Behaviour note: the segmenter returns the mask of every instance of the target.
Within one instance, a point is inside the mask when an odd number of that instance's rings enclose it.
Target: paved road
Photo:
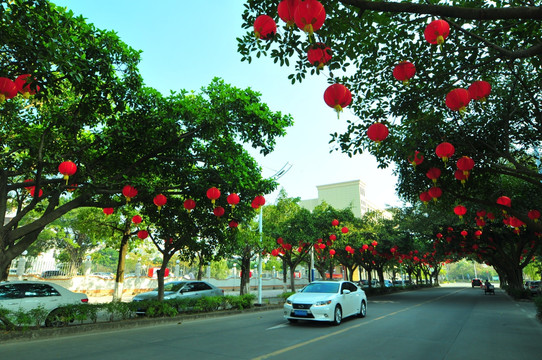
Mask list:
[[[368,315],[365,319],[354,318],[345,320],[338,328],[321,323],[302,322],[290,324],[283,320],[281,310],[245,314],[205,320],[187,321],[183,323],[109,332],[93,333],[54,339],[0,345],[0,359],[131,359],[272,359],[377,359],[454,360],[486,359],[496,360],[539,359],[542,352],[542,326],[534,317],[535,312],[533,303],[515,303],[498,288],[495,295],[484,295],[481,290],[468,287],[443,287],[395,294],[369,299]]]

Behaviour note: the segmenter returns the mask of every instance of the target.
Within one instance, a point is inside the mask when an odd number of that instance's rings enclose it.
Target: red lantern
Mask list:
[[[138,224],[142,222],[142,217],[138,215],[134,215],[136,216],[133,216],[132,221],[134,224]]]
[[[348,245],[345,247],[345,249],[347,252],[351,252],[352,251],[352,247]]]
[[[464,238],[468,235],[468,232],[465,230],[463,230],[462,229],[461,234]]]
[[[461,184],[464,185],[467,179],[467,177],[463,172],[462,170],[456,170],[454,174],[455,178],[460,181],[461,181]]]
[[[329,237],[329,238],[331,241],[335,241],[336,239],[336,235],[335,234],[331,234]]]
[[[529,220],[530,219],[534,221],[534,222],[538,222],[538,218],[539,219],[541,214],[540,211],[536,210],[530,210],[528,213]]]
[[[25,99],[29,99],[30,95],[34,95],[36,92],[40,90],[40,86],[36,86],[36,89],[31,89],[30,84],[32,83],[32,79],[31,78],[29,82],[30,74],[23,74],[25,75],[20,75],[14,82],[17,88],[17,91],[22,94],[22,95]]]
[[[449,25],[446,21],[442,20],[436,20],[428,24],[424,32],[424,36],[426,40],[431,44],[436,45],[441,45],[449,35],[450,29]]]
[[[278,244],[282,245],[284,242],[282,237],[280,237],[276,240],[277,244]]]
[[[464,112],[471,99],[469,92],[466,89],[458,88],[449,92],[446,97],[445,102],[447,107],[454,111],[459,111],[460,113]]]
[[[212,187],[208,189],[206,194],[209,199],[211,200],[213,205],[214,205],[216,201],[220,196],[221,194],[219,189],[215,187]]]
[[[443,142],[437,146],[435,151],[436,155],[440,158],[446,163],[449,157],[450,158],[455,152],[455,148],[452,144],[447,142]]]
[[[378,242],[375,240],[371,242],[372,246],[374,247],[378,245]]]
[[[347,227],[343,227],[341,230],[342,233],[344,234],[348,233],[349,229]]]
[[[190,212],[191,211],[195,208],[196,204],[196,202],[192,199],[186,199],[183,204],[184,208]]]
[[[35,186],[33,186],[29,188],[29,192],[32,197],[36,196],[35,195]],[[38,195],[39,193],[38,197],[42,197],[43,195],[43,191],[44,190],[40,189]]]
[[[483,219],[486,214],[486,211],[484,210],[480,210],[476,212],[477,216],[482,219]]]
[[[471,98],[475,100],[479,100],[482,102],[484,102],[491,92],[491,86],[488,82],[484,81],[475,81],[469,86],[468,91],[470,95]]]
[[[277,256],[279,255],[279,251],[278,249],[274,249],[271,251],[271,255],[276,257]]]
[[[435,184],[437,183],[437,179],[441,176],[441,170],[437,168],[433,167],[427,171],[426,176],[433,181],[434,185]]]
[[[310,64],[316,66],[320,69],[330,61],[332,57],[331,53],[331,49],[323,43],[315,43],[309,47],[307,53],[307,57]]]
[[[113,214],[114,210],[113,208],[103,208],[103,213],[107,216]]]
[[[238,204],[240,200],[239,196],[235,193],[232,193],[228,195],[227,199],[228,205],[229,203],[232,207],[233,208]]]
[[[254,31],[256,38],[264,40],[271,40],[276,33],[277,27],[275,22],[270,16],[266,15],[259,15],[254,22]]]
[[[477,236],[475,237],[479,239],[482,234],[482,231],[478,230],[477,229],[474,233],[474,235]]]
[[[338,115],[343,109],[350,104],[352,100],[352,96],[350,90],[343,85],[338,83],[329,86],[324,93],[324,100],[327,105],[335,109]]]
[[[137,234],[138,238],[142,239],[142,240],[147,238],[149,234],[148,233],[146,230],[139,230]]]
[[[339,220],[335,219],[333,221],[332,219],[331,225],[334,226],[338,226],[339,224]]]
[[[462,171],[466,178],[468,179],[469,174],[471,169],[473,168],[475,164],[474,160],[467,156],[462,156],[457,162],[457,168]]]
[[[284,0],[279,3],[278,8],[278,14],[279,16],[286,24],[289,27],[293,26],[295,23],[294,17],[295,11],[300,2],[300,0]]]
[[[442,190],[438,187],[433,187],[429,189],[428,192],[432,199],[436,202],[438,198],[442,195]]]
[[[256,196],[253,200],[251,204],[252,207],[256,210],[257,210],[265,204],[265,200],[264,196],[259,195],[261,196]]]
[[[423,162],[424,158],[423,154],[416,150],[413,157],[408,157],[408,160],[414,167],[421,164]]]
[[[396,80],[402,81],[404,85],[408,84],[410,79],[415,75],[416,71],[415,65],[408,61],[402,61],[394,67],[393,71],[393,75]]]
[[[505,196],[502,196],[497,199],[497,204],[502,205],[507,207],[511,207],[511,199],[509,197]]]
[[[122,194],[126,197],[126,201],[129,202],[130,202],[132,198],[133,198],[138,195],[138,190],[130,185],[125,185],[122,191]]]
[[[167,202],[167,197],[162,194],[158,194],[158,195],[154,197],[153,201],[156,206],[157,206],[159,211],[160,211],[162,206],[164,206]]]
[[[371,140],[376,142],[378,144],[382,141],[386,139],[389,133],[389,131],[386,125],[377,122],[369,126],[369,127],[367,131],[367,135]]]
[[[237,221],[233,220],[229,222],[229,227],[232,228],[237,228],[239,224]]]
[[[419,196],[420,199],[426,206],[431,199],[432,199],[431,195],[427,192],[421,192]]]
[[[76,164],[70,161],[64,161],[59,165],[58,169],[61,174],[64,175],[64,180],[66,181],[66,185],[68,184],[69,176],[71,176],[75,174],[77,170],[77,168]]]
[[[325,20],[326,16],[325,10],[323,5],[319,1],[315,0],[304,0],[306,1],[301,1],[295,9],[294,18],[296,25],[302,30],[312,35],[313,32],[319,30],[322,26]]]
[[[215,216],[220,217],[224,215],[225,211],[226,210],[222,207],[220,206],[213,208],[213,212]]]
[[[334,256],[336,252],[334,249],[330,249],[329,252],[330,256]]]
[[[362,245],[362,250],[364,251],[368,250],[369,246],[367,244],[363,244],[365,245]]]
[[[461,205],[457,205],[454,209],[454,213],[459,216],[460,219],[463,219],[463,217],[466,213],[467,212],[467,208],[465,206]]]
[[[318,244],[319,249],[325,249],[326,245],[322,243]]]
[[[4,102],[5,100],[10,99],[16,96],[18,91],[15,82],[7,78],[1,77],[0,78],[0,103]]]

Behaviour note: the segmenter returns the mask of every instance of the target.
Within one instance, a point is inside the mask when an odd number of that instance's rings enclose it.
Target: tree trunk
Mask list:
[[[240,295],[248,294],[250,291],[249,292],[250,272],[250,257],[244,257],[241,259],[240,274]]]
[[[295,292],[295,280],[294,276],[295,270],[295,266],[290,266],[290,287],[292,292]]]
[[[125,260],[128,250],[128,242],[130,235],[125,233],[121,240],[119,251],[119,257],[117,267],[113,297],[113,301],[121,301],[122,299],[123,288],[125,268]]]
[[[164,252],[161,267],[157,274],[158,286],[158,299],[159,301],[163,301],[164,297],[164,280],[165,270],[167,267],[169,261],[173,254],[173,253]]]

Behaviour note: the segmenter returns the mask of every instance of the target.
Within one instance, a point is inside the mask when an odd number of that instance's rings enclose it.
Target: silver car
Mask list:
[[[285,302],[283,312],[284,318],[291,322],[295,322],[299,320],[326,321],[331,322],[336,325],[340,324],[343,318],[355,315],[365,318],[367,309],[367,298],[365,292],[353,283],[349,281],[316,281],[309,284],[299,292],[290,296]]]
[[[13,313],[22,310],[26,312],[41,306],[48,312],[45,322],[45,326],[59,326],[63,325],[63,321],[58,321],[58,317],[61,311],[61,307],[67,305],[75,305],[88,303],[88,298],[86,294],[73,292],[57,284],[43,281],[12,281],[8,282],[0,282],[0,307],[8,310]]]
[[[205,281],[174,281],[164,284],[164,300],[188,298],[194,298],[216,296],[223,296],[225,291]],[[143,293],[136,295],[133,299],[133,301],[138,301],[153,300],[158,298],[158,289],[154,289],[153,291]]]

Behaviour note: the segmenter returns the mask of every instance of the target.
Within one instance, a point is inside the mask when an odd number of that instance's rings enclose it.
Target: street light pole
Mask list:
[[[260,247],[258,253],[258,304],[261,305],[262,303],[262,257],[261,253],[262,237],[262,224],[263,206],[260,207],[259,221],[259,225]]]

